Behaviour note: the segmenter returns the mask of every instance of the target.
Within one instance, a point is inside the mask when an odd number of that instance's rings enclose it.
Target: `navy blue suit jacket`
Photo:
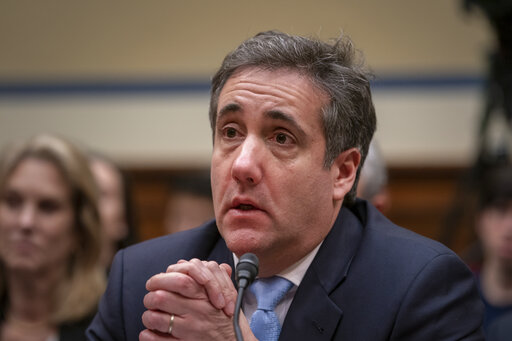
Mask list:
[[[351,209],[343,207],[334,225],[307,271],[296,293],[283,324],[280,340],[346,340],[350,341],[405,340],[483,340],[481,329],[483,310],[472,273],[453,252],[441,244],[394,225],[372,206],[361,200]],[[98,312],[87,332],[89,340],[136,340],[143,327],[141,316],[144,311],[143,298],[146,293],[145,282],[154,274],[166,271],[167,266],[181,259],[199,258],[233,265],[233,258],[213,221],[195,229],[147,241],[120,251],[116,256],[111,270],[108,288],[100,303]]]

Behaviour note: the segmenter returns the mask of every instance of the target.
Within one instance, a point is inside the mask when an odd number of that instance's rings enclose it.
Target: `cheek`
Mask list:
[[[491,247],[500,241],[501,237],[501,225],[500,227],[501,222],[493,217],[493,216],[489,214],[485,215],[485,214],[478,220],[477,231],[479,236],[482,242],[489,247]]]
[[[4,209],[3,205],[0,205],[0,255],[3,255],[4,251],[6,247],[5,244],[8,238],[7,233],[8,228],[7,227],[8,224],[7,219],[8,219],[6,210]]]
[[[8,220],[8,216],[6,211],[2,204],[1,206],[0,204],[0,233],[2,233],[5,228],[5,226]]]
[[[1,229],[5,229],[8,225],[11,225],[15,220],[15,214],[10,209],[5,206],[7,205],[0,204],[0,227]]]
[[[221,162],[215,160],[217,159],[212,159],[211,170],[211,182],[212,194],[214,201],[220,203],[221,200],[226,187],[229,181],[230,173],[229,173],[226,165]]]
[[[16,225],[17,219],[15,214],[11,210],[7,208],[3,205],[0,205],[0,245],[4,245],[7,241],[9,239],[9,235],[16,231]],[[1,253],[1,248],[0,251]]]
[[[75,247],[76,248],[74,219],[73,215],[62,215],[64,216],[55,217],[47,222],[46,245],[49,253],[53,254],[54,258],[66,257],[72,254]],[[48,225],[52,222],[53,226]]]
[[[306,222],[318,220],[318,216],[326,215],[327,209],[332,208],[332,185],[327,175],[323,173],[316,173],[316,176],[312,176],[313,172],[306,172],[300,176],[294,177],[286,176],[279,182],[279,193],[275,197],[279,198],[284,201],[283,204],[288,212],[296,212],[300,219]]]

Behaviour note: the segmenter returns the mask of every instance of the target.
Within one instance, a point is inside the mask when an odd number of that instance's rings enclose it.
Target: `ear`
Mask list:
[[[350,191],[355,181],[357,172],[361,159],[361,155],[358,149],[355,148],[351,148],[339,154],[331,167],[331,171],[333,175],[333,200],[342,200],[346,194]]]

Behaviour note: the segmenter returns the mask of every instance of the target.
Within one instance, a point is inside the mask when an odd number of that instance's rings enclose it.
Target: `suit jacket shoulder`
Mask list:
[[[280,340],[308,339],[325,340],[449,340],[457,339],[476,340],[483,339],[481,333],[482,307],[471,271],[466,266],[453,252],[441,244],[395,225],[378,212],[374,207],[363,202],[350,209],[343,208],[331,231],[324,241],[297,291],[284,323]]]

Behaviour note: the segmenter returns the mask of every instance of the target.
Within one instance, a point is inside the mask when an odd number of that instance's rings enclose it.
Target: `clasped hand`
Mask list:
[[[232,268],[226,264],[218,264],[212,261],[201,261],[196,258],[189,261],[182,260],[168,267],[166,272],[155,275],[147,281],[146,288],[149,292],[144,298],[144,305],[148,310],[143,313],[142,318],[143,324],[147,329],[140,333],[139,340],[143,341],[164,340],[235,340],[232,320],[237,296],[237,292],[231,280]],[[255,339],[245,318],[241,312],[240,319],[240,325],[245,340]],[[171,333],[168,332],[172,324]]]

